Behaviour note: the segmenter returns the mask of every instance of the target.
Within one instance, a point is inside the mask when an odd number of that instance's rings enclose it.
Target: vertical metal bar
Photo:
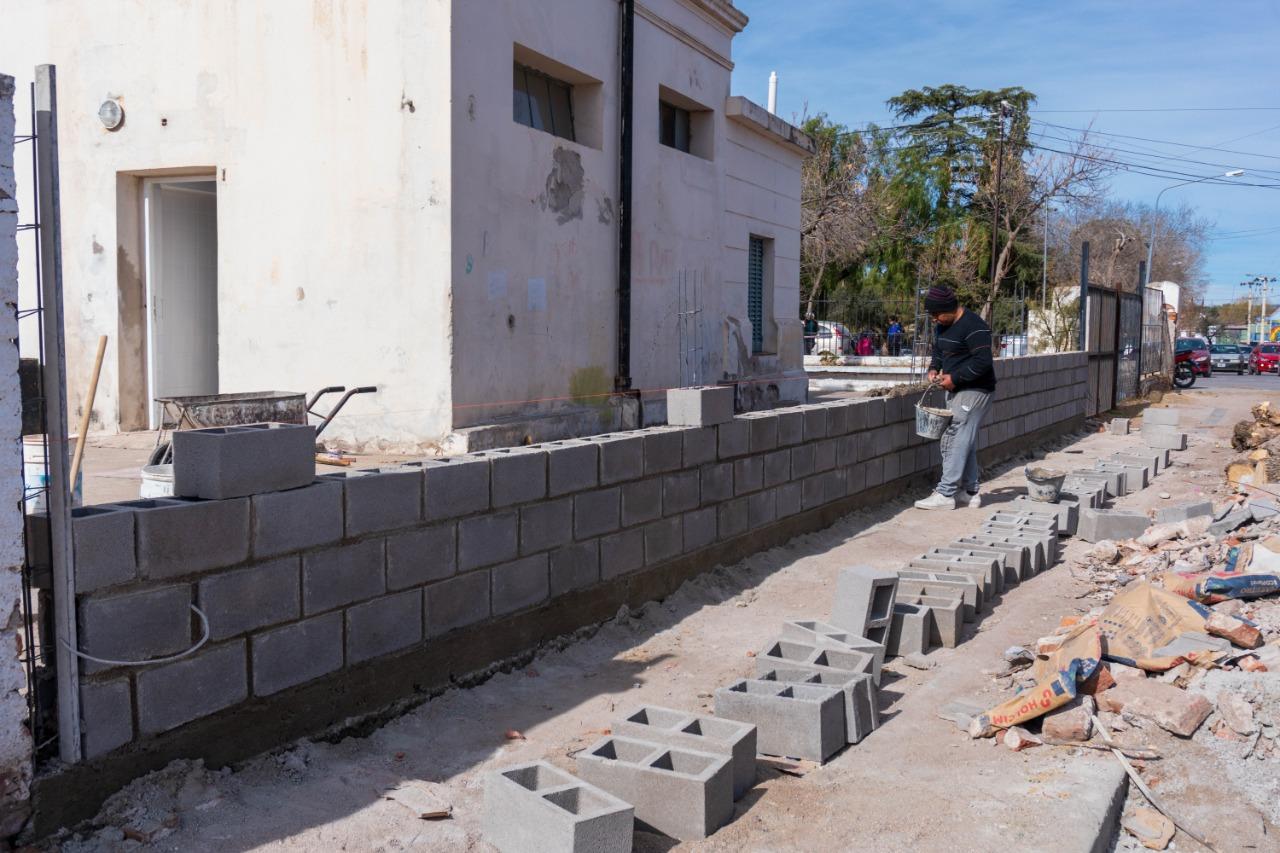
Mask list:
[[[1090,257],[1090,245],[1088,241],[1083,241],[1081,251],[1080,284],[1079,329],[1079,350],[1087,353],[1088,294],[1089,290],[1088,280]]]
[[[630,390],[632,382],[630,374],[631,358],[631,309],[632,215],[633,125],[634,113],[633,100],[635,0],[621,0],[620,52],[620,84],[619,100],[620,110],[618,242],[617,371],[614,390]]]
[[[1137,363],[1136,367],[1137,381],[1136,394],[1141,394],[1143,370],[1143,360],[1145,346],[1146,302],[1146,289],[1145,285],[1147,270],[1145,260],[1140,260],[1138,267],[1138,290],[1139,296],[1138,303],[1141,320],[1139,324],[1137,352]]]
[[[58,164],[56,70],[54,65],[41,65],[36,68],[36,133],[41,243],[44,341],[43,384],[49,444],[48,461],[49,480],[47,492],[51,547],[60,758],[66,763],[76,763],[81,757],[78,684],[79,662],[72,650],[78,648],[75,615],[74,560],[71,537],[71,499],[68,480],[65,348],[63,323],[59,169]]]

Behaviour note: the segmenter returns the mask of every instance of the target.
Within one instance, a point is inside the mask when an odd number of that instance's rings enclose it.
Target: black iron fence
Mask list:
[[[800,317],[805,323],[805,354],[840,356],[895,356],[928,355],[931,349],[934,325],[924,311],[922,297],[876,297],[850,296],[810,301],[801,298]],[[999,299],[993,307],[992,327],[998,356],[1028,355],[1027,334],[1027,304],[1023,299]]]

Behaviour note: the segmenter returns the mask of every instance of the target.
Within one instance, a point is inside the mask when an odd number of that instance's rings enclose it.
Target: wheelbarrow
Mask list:
[[[156,445],[149,457],[148,466],[172,463],[172,444],[168,434],[178,430],[242,425],[267,422],[306,424],[310,415],[321,419],[316,429],[317,439],[353,395],[377,392],[377,386],[362,386],[348,390],[343,386],[329,386],[316,392],[308,399],[300,392],[272,391],[155,398],[162,408],[161,422]],[[344,394],[327,413],[316,412],[316,405],[323,396],[335,393]]]

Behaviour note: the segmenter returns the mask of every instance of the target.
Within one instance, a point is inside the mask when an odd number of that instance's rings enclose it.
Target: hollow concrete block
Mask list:
[[[932,556],[913,559],[908,563],[907,568],[936,572],[961,573],[972,577],[982,585],[984,597],[987,601],[992,601],[1002,593],[1004,572],[1001,562],[995,558],[949,557]]]
[[[1214,507],[1212,501],[1197,501],[1195,502],[1186,502],[1157,508],[1155,518],[1156,523],[1180,522],[1201,516],[1214,516]]]
[[[864,654],[872,654],[873,662],[871,673],[876,684],[880,684],[885,652],[883,644],[853,634],[837,627],[815,619],[785,621],[782,626],[781,639],[794,640],[814,646],[828,644]]]
[[[832,609],[831,624],[858,636],[882,643],[887,635],[897,583],[897,575],[892,572],[864,566],[855,566],[843,570],[839,573]]]
[[[345,535],[351,537],[412,526],[422,520],[423,470],[416,466],[389,466],[385,468],[361,470],[322,475],[322,480],[334,480],[342,483],[344,491]]]
[[[928,637],[930,644],[948,648],[955,648],[961,641],[963,617],[963,598],[957,591],[950,594],[902,596],[903,603],[925,607],[928,612]]]
[[[488,459],[477,455],[467,455],[427,460],[420,463],[423,474],[423,513],[425,521],[433,521],[454,518],[487,510],[490,505],[490,464]]]
[[[888,640],[886,646],[886,653],[891,656],[903,656],[914,653],[926,653],[930,647],[930,627],[931,621],[928,607],[921,605],[895,603]]]
[[[715,710],[717,716],[746,722],[757,726],[759,753],[824,762],[847,742],[847,730],[844,717],[844,693],[840,688],[813,684],[787,684],[746,678],[715,691]]]
[[[636,430],[588,437],[588,440],[597,443],[599,451],[599,481],[602,487],[638,478],[644,474],[644,448],[643,437]]]
[[[579,438],[547,443],[543,446],[547,455],[548,496],[554,497],[595,488],[599,481],[599,444]]]
[[[958,547],[964,546],[1006,551],[1011,555],[1019,554],[1020,580],[1027,580],[1045,568],[1047,559],[1043,543],[1039,538],[1025,536],[1015,532],[987,531],[981,531],[955,540],[952,544]]]
[[[729,821],[733,812],[733,770],[730,757],[674,748],[651,742],[609,735],[576,755],[577,773],[584,780],[633,805],[637,822],[679,841],[705,839]]]
[[[1149,447],[1168,450],[1184,451],[1187,447],[1187,434],[1172,427],[1157,426],[1159,427],[1145,427],[1142,431],[1142,438]]]
[[[80,686],[80,703],[82,747],[85,759],[91,759],[123,746],[131,741],[134,735],[133,726],[132,693],[128,677],[108,681],[82,682]]]
[[[343,666],[343,612],[335,611],[320,616],[289,624],[253,635],[250,640],[253,692],[254,696],[267,696],[338,670]]]
[[[964,622],[974,622],[981,611],[982,600],[980,586],[970,578],[965,576],[909,570],[900,570],[899,588],[904,596],[923,595],[936,595],[944,598],[959,597],[962,603],[961,614]]]
[[[667,390],[667,423],[673,425],[703,427],[713,426],[730,421],[734,414],[734,388],[730,386],[696,386],[698,387],[674,388]]]
[[[141,734],[158,734],[239,703],[248,697],[248,676],[245,640],[241,639],[202,651],[193,656],[139,672],[136,678],[138,726]]]
[[[523,447],[501,448],[485,451],[478,455],[488,458],[490,466],[490,498],[493,508],[499,508],[539,500],[547,496],[547,453],[538,445]]]
[[[82,652],[99,658],[127,662],[140,662],[186,650],[192,643],[192,624],[196,618],[190,609],[192,591],[187,584],[153,588],[113,595],[89,598],[81,602],[78,609],[79,645]],[[91,674],[111,667],[85,659],[81,664],[84,671]]]
[[[822,672],[800,667],[772,669],[760,672],[757,680],[787,684],[813,684],[839,689],[844,696],[844,713],[847,743],[857,744],[879,725],[877,690],[872,678],[865,673]]]
[[[926,559],[953,559],[957,558],[971,560],[996,560],[999,564],[1003,577],[1003,588],[1008,588],[1020,582],[1022,553],[1009,550],[1000,550],[978,546],[962,546],[952,542],[949,546],[931,549],[922,556]]]
[[[503,853],[631,853],[635,810],[630,804],[595,786],[582,781],[542,761],[499,769],[485,775],[482,826],[485,840]]]
[[[682,749],[730,757],[733,770],[734,800],[740,799],[756,782],[757,735],[755,727],[750,724],[651,705],[642,705],[628,711],[613,721],[612,732],[620,736]]]
[[[75,585],[77,594],[85,594],[133,580],[137,575],[137,560],[135,548],[135,515],[128,507],[109,505],[73,507],[71,511],[75,569]],[[49,569],[49,525],[47,512],[26,515],[26,538],[31,568],[42,570],[46,577]],[[35,584],[42,587],[48,586],[51,581]]]
[[[275,423],[260,423],[248,425],[174,431],[171,436],[173,452],[173,483],[175,496],[218,500],[297,488],[315,480],[315,427],[310,425]]]
[[[344,532],[343,488],[341,483],[330,481],[318,481],[309,485],[286,491],[257,494],[251,497],[252,517],[251,530],[253,555],[257,558],[273,557],[294,551],[336,543],[342,539]]]
[[[1081,513],[1079,537],[1085,541],[1094,543],[1105,540],[1115,541],[1132,539],[1142,535],[1151,524],[1150,520],[1145,514],[1121,510],[1104,510],[1084,509]]]
[[[249,553],[249,502],[246,497],[219,501],[206,501],[195,499],[145,499],[120,503],[115,506],[132,508],[134,514],[139,575],[147,579],[166,578],[232,566],[247,560]]]
[[[1055,518],[1057,523],[1058,536],[1074,536],[1078,526],[1080,504],[1076,501],[1062,498],[1055,502],[1051,503],[1035,501],[1025,495],[1019,495],[1008,506],[1016,512],[1023,512]]]
[[[684,428],[669,426],[667,427],[653,427],[641,430],[644,456],[644,472],[646,476],[662,474],[680,469],[683,457],[683,438]]]

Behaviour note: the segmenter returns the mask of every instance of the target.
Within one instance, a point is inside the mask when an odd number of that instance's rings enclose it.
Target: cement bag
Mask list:
[[[1246,544],[1230,549],[1226,566],[1221,570],[1196,573],[1165,572],[1160,577],[1162,585],[1171,592],[1204,604],[1212,604],[1231,599],[1247,599],[1267,596],[1280,591],[1280,540],[1274,537],[1263,542]]]
[[[1021,691],[1018,695],[978,716],[971,725],[970,733],[977,737],[993,735],[997,730],[1023,724],[1071,701],[1077,695],[1078,685],[1092,677],[1099,665],[1101,650],[1100,634],[1094,623],[1079,624],[1068,634],[1059,648],[1045,658],[1038,659],[1032,671],[1038,681],[1034,687]]]
[[[1173,656],[1157,656],[1155,651],[1177,640],[1181,634],[1188,632],[1203,633],[1205,620],[1210,612],[1206,607],[1179,595],[1144,582],[1129,585],[1118,594],[1098,618],[1098,626],[1102,636],[1102,654],[1104,658],[1148,671],[1165,671],[1185,661],[1194,665],[1208,663],[1221,654],[1208,652]]]

